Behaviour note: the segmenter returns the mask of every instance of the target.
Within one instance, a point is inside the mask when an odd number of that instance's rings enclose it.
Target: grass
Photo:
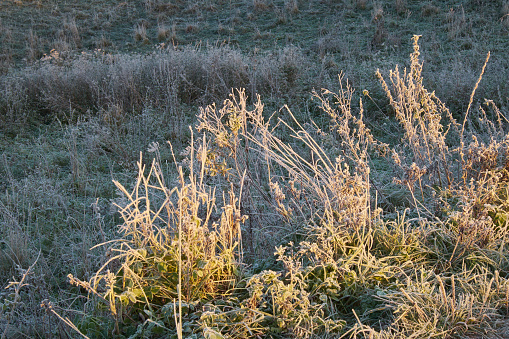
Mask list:
[[[103,299],[116,322],[111,332],[139,335],[199,335],[223,338],[252,336],[315,337],[340,336],[403,337],[428,335],[446,338],[455,335],[494,335],[497,319],[504,319],[509,287],[505,273],[508,263],[506,244],[507,231],[506,212],[503,203],[507,184],[496,156],[501,153],[503,165],[506,145],[493,139],[483,149],[492,149],[495,158],[464,158],[464,153],[479,149],[478,132],[471,130],[472,142],[465,143],[462,136],[449,146],[445,144],[449,132],[463,135],[464,131],[437,98],[422,86],[418,39],[416,35],[410,70],[391,72],[391,87],[379,76],[404,132],[400,146],[378,142],[364,123],[362,101],[356,109],[352,107],[352,89],[347,82],[336,94],[326,90],[315,94],[323,111],[331,117],[330,131],[326,132],[311,126],[302,126],[288,110],[292,121],[279,120],[273,128],[264,116],[260,99],[249,109],[244,90],[233,93],[220,109],[213,105],[200,110],[197,128],[203,135],[201,144],[191,143],[178,167],[179,185],[169,190],[162,176],[157,154],[149,172],[139,164],[139,177],[132,194],[119,186],[129,200],[121,208],[124,237],[112,242],[112,251],[120,253],[106,262],[90,282],[70,280]],[[377,205],[375,189],[392,181],[406,192],[409,205],[394,206],[397,218],[393,220]],[[274,255],[278,264],[257,273],[242,268],[251,256],[262,255],[271,248],[255,248],[272,241],[276,245]],[[383,157],[395,166],[394,176],[370,177],[373,156]],[[223,191],[222,215],[214,217],[212,205],[216,190]],[[319,138],[331,135],[339,153],[333,158]],[[121,260],[114,272],[102,273],[113,260]],[[210,257],[201,265],[195,265],[196,258]],[[233,271],[224,270],[218,263],[226,263]],[[235,255],[221,260],[225,250]],[[188,180],[184,176],[181,165],[188,168]],[[412,164],[407,166],[401,159],[411,158]],[[201,246],[209,243],[212,238],[212,250]],[[287,130],[281,140],[279,129]],[[103,279],[102,293],[97,282]],[[226,277],[217,276],[216,272],[226,273]],[[444,129],[446,121],[453,127]],[[272,239],[263,238],[268,232]]]
[[[136,1],[127,3],[50,1],[0,2],[0,270],[0,332],[2,337],[188,337],[223,338],[256,337],[288,338],[381,337],[504,337],[509,297],[507,242],[507,59],[507,1],[426,2],[396,1]]]
[[[371,2],[367,1],[312,1],[306,4],[298,1],[181,1],[165,3],[158,1],[136,1],[128,3],[112,3],[104,1],[64,2],[55,0],[42,2],[8,2],[2,5],[1,24],[4,66],[1,72],[5,73],[13,66],[31,65],[55,48],[64,60],[96,48],[110,54],[154,51],[154,46],[163,43],[167,46],[218,46],[226,44],[250,57],[251,51],[268,52],[294,45],[316,66],[300,72],[306,78],[330,80],[318,83],[303,81],[291,87],[302,89],[296,97],[302,97],[314,88],[333,87],[336,74],[343,70],[356,87],[363,88],[372,83],[372,72],[363,71],[363,63],[369,62],[373,68],[390,69],[393,62],[400,64],[405,62],[411,36],[416,33],[424,36],[421,44],[431,52],[426,54],[425,78],[452,110],[462,110],[471,89],[471,82],[487,49],[494,53],[490,67],[501,70],[507,68],[503,56],[507,48],[507,28],[504,24],[505,4],[501,1],[479,3],[467,2],[459,4],[446,1],[414,4],[402,1]],[[497,92],[497,86],[503,86],[506,73],[499,73],[500,80],[495,79],[484,82],[481,90],[494,100],[508,100]],[[171,35],[162,31],[160,27],[170,27]],[[242,84],[230,87],[247,87]],[[270,95],[280,97],[279,92]],[[494,78],[496,73],[487,73]],[[198,103],[203,105],[211,101]]]

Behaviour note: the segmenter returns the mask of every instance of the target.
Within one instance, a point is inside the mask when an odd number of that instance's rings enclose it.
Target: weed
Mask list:
[[[267,0],[253,0],[253,7],[255,11],[265,11],[269,9],[270,5],[269,5]]]
[[[156,317],[160,310],[173,306],[178,299],[179,324],[182,324],[182,319],[192,315],[188,313],[183,314],[183,304],[187,310],[189,306],[196,307],[198,302],[221,296],[225,297],[236,284],[236,276],[241,272],[236,263],[242,250],[240,240],[240,225],[246,219],[239,213],[238,200],[232,191],[223,206],[224,211],[217,218],[214,214],[215,206],[215,190],[204,183],[205,165],[205,148],[202,153],[195,156],[201,164],[196,177],[193,170],[194,153],[189,154],[190,176],[186,180],[183,170],[179,170],[180,188],[168,189],[158,163],[153,162],[147,175],[141,160],[138,164],[139,174],[136,186],[130,194],[119,182],[115,184],[125,195],[129,202],[126,206],[119,206],[125,224],[120,230],[125,235],[114,243],[109,242],[101,245],[109,245],[112,256],[89,282],[80,281],[70,276],[71,283],[81,286],[105,301],[116,321],[116,332],[120,332],[119,323],[125,319],[135,320],[144,312]],[[115,262],[119,262],[121,266],[110,272]],[[152,321],[161,321],[155,317]]]
[[[294,15],[299,13],[299,5],[297,0],[286,0],[285,3],[285,10]]]
[[[172,35],[172,29],[169,28],[164,26],[158,26],[157,36],[157,40],[160,41],[167,41],[171,36],[171,40],[175,40],[176,36],[175,37],[173,33]]]
[[[440,12],[440,8],[436,7],[438,6],[432,5],[434,4],[430,2],[425,4],[421,7],[421,15],[425,17],[433,16],[439,14]]]
[[[367,6],[368,1],[366,0],[355,0],[355,6],[359,9],[364,10],[368,7]]]
[[[146,27],[146,25],[142,24],[141,24],[137,26],[134,31],[134,40],[138,42],[148,43],[149,41],[147,34]]]
[[[372,14],[372,21],[375,25],[375,31],[373,39],[371,41],[371,47],[378,47],[385,41],[387,36],[387,32],[384,26],[385,21],[384,17],[384,13],[383,9],[379,3],[375,3],[373,7]]]
[[[411,67],[409,71],[405,69],[402,76],[397,68],[389,74],[394,91],[394,96],[378,70],[377,74],[396,114],[396,118],[404,127],[405,134],[402,141],[406,144],[405,148],[412,151],[411,164],[405,165],[401,162],[401,156],[394,152],[392,156],[397,166],[401,166],[405,174],[397,182],[407,186],[412,192],[414,183],[419,184],[423,196],[421,178],[425,174],[429,175],[432,185],[450,185],[452,180],[446,156],[448,152],[443,126],[441,122],[443,115],[451,119],[451,125],[458,133],[458,124],[443,103],[433,93],[429,93],[422,85],[422,65],[419,60],[419,47],[417,43],[419,36],[414,36],[414,51],[411,57]]]
[[[7,338],[7,336],[10,332],[10,322],[14,320],[14,316],[16,312],[17,307],[19,307],[21,303],[21,292],[23,288],[28,286],[28,275],[32,273],[31,271],[36,264],[39,258],[40,252],[39,255],[32,265],[25,270],[18,265],[18,269],[20,272],[21,277],[18,281],[14,280],[9,282],[9,284],[4,288],[9,291],[12,290],[14,294],[9,298],[3,299],[1,305],[2,311],[0,311],[0,315],[5,312],[5,316],[6,324],[2,324],[5,326],[1,336],[2,339]],[[6,312],[4,311],[9,310]]]
[[[96,1],[81,10],[70,11],[68,5],[26,2],[2,8],[2,51],[10,64],[0,78],[1,159],[0,178],[0,276],[4,282],[24,282],[0,293],[0,331],[4,336],[55,337],[90,336],[246,338],[253,337],[307,338],[354,337],[406,338],[411,337],[490,336],[507,315],[509,296],[507,242],[508,152],[505,73],[504,23],[491,19],[506,2],[477,1],[484,11],[473,13],[474,1],[449,13],[430,0],[423,5],[402,1],[235,1],[146,1],[138,6],[123,2],[98,12]],[[428,34],[431,26],[438,31],[419,48],[416,36],[408,67],[387,68],[402,56],[392,45],[405,46],[408,26]],[[144,43],[124,45],[121,37],[132,35],[138,25],[145,27],[148,38],[157,36],[148,27],[161,27],[163,36],[157,48]],[[23,37],[31,28],[39,55],[28,68],[20,68],[31,47]],[[217,21],[239,49],[225,43],[209,44],[217,39]],[[109,40],[96,51],[77,51],[79,41],[87,49],[102,35]],[[368,69],[377,64],[381,89],[375,90]],[[490,65],[481,68],[479,55],[492,48]],[[200,109],[195,129],[187,130],[196,107],[216,102]],[[406,7],[404,18],[379,11]],[[177,152],[158,146],[169,138]],[[176,18],[170,33],[165,25],[169,16]],[[199,30],[186,32],[185,23],[197,24]],[[248,40],[258,26],[262,39]],[[467,32],[453,32],[452,25],[459,23]],[[337,83],[332,81],[341,66],[345,68]],[[20,12],[34,17],[27,25]],[[311,99],[304,96],[314,88],[338,88],[314,90]],[[62,284],[68,273],[74,285]],[[494,97],[480,105],[480,97]],[[90,39],[90,28],[100,31]],[[357,95],[353,86],[366,89]],[[109,206],[115,201],[121,213]],[[253,14],[243,21],[245,11]],[[136,163],[138,173],[130,173]]]
[[[459,36],[464,36],[468,34],[471,29],[470,25],[467,21],[463,7],[462,5],[458,8],[451,8],[447,15],[448,33],[448,37],[450,41],[454,40]]]
[[[101,35],[100,39],[95,42],[96,49],[104,49],[112,46],[113,44],[111,40],[106,36],[105,35]]]
[[[406,0],[395,0],[394,6],[396,11],[399,15],[405,14],[407,10],[407,5]]]
[[[28,45],[28,53],[27,57],[30,62],[33,62],[41,57],[41,54],[39,48],[39,39],[37,35],[32,31],[34,30],[30,30],[28,33],[27,41]]]

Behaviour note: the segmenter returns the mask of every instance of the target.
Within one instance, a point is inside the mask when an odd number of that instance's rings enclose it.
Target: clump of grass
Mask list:
[[[200,29],[198,24],[192,23],[188,23],[190,24],[187,24],[185,29],[186,33],[197,33],[199,30]]]
[[[157,0],[145,0],[145,8],[149,11],[151,11],[157,13],[173,14],[178,7],[178,4],[174,2],[161,1]]]
[[[145,24],[140,24],[136,26],[134,30],[134,39],[137,43],[138,42],[148,43],[149,41],[147,34],[147,29]]]
[[[112,46],[113,45],[112,41],[106,36],[107,35],[101,34],[100,38],[95,42],[96,49],[104,49]]]
[[[172,35],[172,29],[169,28],[165,26],[158,26],[157,37],[158,41],[167,41]]]
[[[229,46],[208,46],[201,49],[193,47],[177,48],[170,44],[146,56],[121,54],[117,55],[106,52],[111,43],[105,36],[98,44],[98,50],[76,56],[56,50],[37,62],[33,69],[0,79],[0,85],[3,89],[0,95],[1,110],[4,115],[20,105],[25,107],[19,117],[28,115],[27,120],[50,119],[57,118],[65,121],[72,111],[88,114],[100,115],[105,112],[120,110],[124,114],[138,114],[157,105],[165,111],[178,115],[180,104],[191,105],[215,101],[228,95],[230,89],[236,85],[242,85],[253,95],[258,92],[269,96],[274,100],[283,96],[291,100],[296,99],[305,86],[309,86],[316,81],[301,69],[312,68],[312,63],[299,47],[290,46],[262,55],[247,55]],[[7,117],[20,121],[14,113]],[[22,89],[14,92],[14,88]]]
[[[264,11],[268,10],[270,6],[267,0],[253,0],[253,7],[255,11]]]
[[[508,1],[504,1],[502,5],[501,12],[502,16],[501,18],[502,22],[506,28],[509,27],[509,3]]]
[[[509,3],[508,1],[504,1],[502,4],[501,11],[503,15],[509,14]]]
[[[379,47],[386,40],[387,36],[387,32],[385,28],[385,21],[383,7],[376,1],[373,6],[372,15],[372,21],[375,25],[375,31],[374,36],[371,41],[371,47]]]
[[[451,8],[447,16],[448,39],[451,41],[455,40],[458,36],[463,36],[468,35],[471,31],[471,26],[470,28],[471,23],[468,23],[463,6],[455,8]]]
[[[0,50],[0,75],[6,74],[12,63],[12,44],[13,42],[12,31],[8,28],[2,25],[0,20],[0,32],[2,44],[2,48]]]
[[[494,105],[492,122],[484,109],[470,111],[475,89],[460,125],[436,95],[424,88],[418,40],[415,36],[409,70],[392,70],[387,83],[380,72],[376,72],[391,106],[401,139],[380,143],[368,127],[362,99],[356,105],[353,87],[340,76],[340,90],[313,92],[319,110],[331,119],[327,127],[300,123],[289,107],[267,118],[259,95],[250,106],[245,89],[234,92],[219,108],[214,104],[201,109],[198,118],[199,143],[192,141],[178,157],[175,179],[164,175],[158,144],[151,144],[149,149],[156,157],[149,167],[138,161],[138,175],[132,191],[115,182],[124,197],[117,200],[122,219],[120,238],[100,244],[109,247],[103,258],[103,263],[90,280],[70,276],[71,282],[92,293],[105,308],[89,313],[77,325],[86,336],[102,327],[118,335],[146,336],[267,337],[299,337],[358,336],[387,337],[475,335],[482,329],[490,332],[494,322],[508,314],[509,281],[503,273],[509,268],[508,243],[508,208],[507,141],[502,114]],[[392,214],[380,208],[383,191],[380,185],[398,184],[411,204],[392,206]],[[377,167],[380,163],[393,167],[381,175]],[[215,198],[218,191],[223,197],[222,202]],[[111,321],[101,318],[107,312]],[[273,259],[266,257],[275,250]]]
[[[190,153],[190,173],[187,179],[182,168],[178,169],[179,186],[169,190],[158,162],[154,161],[148,170],[139,162],[139,172],[137,182],[131,193],[116,181],[117,188],[124,193],[126,201],[125,206],[119,206],[124,223],[120,230],[123,235],[120,239],[100,245],[108,245],[112,255],[89,282],[81,281],[70,275],[71,282],[100,297],[108,306],[115,319],[115,331],[120,334],[119,323],[126,321],[135,322],[147,312],[151,321],[165,321],[165,326],[175,325],[172,313],[160,318],[166,308],[178,313],[177,332],[182,333],[182,320],[193,316],[189,312],[206,300],[227,296],[237,283],[241,269],[238,263],[242,252],[240,240],[240,225],[246,220],[240,213],[237,198],[232,190],[225,199],[222,213],[216,214],[215,190],[204,183],[205,155]],[[198,175],[194,174],[193,165],[196,159],[201,159]]]
[[[290,13],[294,15],[300,13],[298,1],[296,0],[286,0],[285,3],[285,9]]]
[[[421,15],[425,17],[433,16],[439,14],[440,12],[440,8],[432,4],[434,3],[430,2],[425,4],[421,7]]]
[[[445,106],[434,94],[429,92],[423,87],[422,70],[422,65],[419,60],[420,53],[418,43],[419,36],[414,36],[414,51],[411,56],[411,64],[409,72],[406,68],[401,76],[397,66],[390,74],[393,92],[390,90],[381,73],[377,71],[378,76],[394,110],[396,119],[401,123],[405,134],[402,140],[405,144],[404,149],[411,151],[411,157],[409,165],[402,163],[402,157],[396,151],[392,154],[395,164],[403,170],[397,182],[407,186],[413,193],[415,184],[419,185],[422,194],[422,188],[421,177],[426,173],[429,177],[432,185],[446,186],[451,184],[451,175],[447,160],[448,148],[446,141],[446,135],[442,121],[443,117],[451,119],[450,126],[458,132],[458,124]]]
[[[405,14],[407,10],[407,4],[406,0],[395,0],[394,6],[396,11],[399,15]]]
[[[41,57],[41,53],[39,47],[39,39],[37,35],[32,31],[34,30],[29,30],[27,40],[27,49],[28,53],[27,57],[30,62],[33,62],[37,60]]]
[[[368,1],[366,0],[356,0],[353,2],[358,9],[365,10],[367,7]]]

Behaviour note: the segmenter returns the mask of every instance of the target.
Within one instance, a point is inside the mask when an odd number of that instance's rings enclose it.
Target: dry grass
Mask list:
[[[240,240],[241,224],[246,219],[240,213],[238,200],[232,191],[222,205],[223,211],[220,215],[216,214],[215,189],[204,184],[205,169],[204,154],[196,156],[202,159],[197,177],[193,170],[194,154],[190,153],[190,178],[185,177],[182,168],[179,169],[180,188],[168,190],[159,164],[154,161],[148,173],[139,161],[139,174],[136,186],[130,194],[120,183],[116,182],[117,187],[128,201],[120,210],[124,224],[120,231],[124,234],[120,240],[107,242],[98,246],[107,246],[111,255],[94,276],[90,283],[69,276],[71,283],[81,286],[91,293],[99,297],[107,304],[115,319],[115,332],[120,333],[119,323],[137,320],[128,315],[135,313],[135,308],[147,306],[154,315],[163,307],[172,307],[178,299],[178,321],[180,334],[182,331],[182,319],[188,316],[182,314],[183,307],[187,308],[198,300],[206,300],[226,295],[234,288],[240,272],[237,262],[241,257],[242,249]],[[153,144],[152,152],[157,152],[157,146]]]
[[[299,13],[299,5],[298,0],[286,0],[284,6],[285,4],[285,10],[294,15]]]
[[[406,13],[407,11],[407,4],[406,0],[395,0],[394,6],[397,13],[401,15]]]
[[[101,49],[75,57],[53,50],[50,55],[44,57],[33,70],[1,79],[2,91],[0,97],[2,116],[13,121],[26,122],[27,117],[14,115],[14,107],[23,106],[16,111],[31,114],[30,119],[44,118],[48,111],[55,112],[58,119],[67,120],[72,111],[85,112],[92,110],[101,115],[105,112],[104,120],[118,119],[121,115],[137,113],[156,106],[163,111],[178,115],[179,104],[200,104],[224,97],[233,86],[240,85],[247,87],[250,93],[261,93],[273,98],[279,97],[296,98],[300,92],[296,88],[297,81],[314,82],[303,70],[312,66],[300,48],[289,47],[261,56],[247,57],[235,49],[228,47],[216,47],[210,46],[201,50],[191,47],[176,49],[171,45],[146,56],[107,54]],[[111,42],[103,37],[99,47],[103,48]]]
[[[454,40],[460,36],[464,36],[468,35],[471,30],[471,27],[467,20],[463,6],[458,7],[450,9],[447,15],[448,29],[448,37],[450,41]]]
[[[422,6],[421,11],[421,15],[426,17],[428,16],[432,16],[436,15],[440,13],[440,9],[434,5],[430,2]]]
[[[157,36],[157,40],[162,42],[165,41],[172,40],[176,40],[176,37],[175,26],[172,26],[172,28],[169,28],[165,26],[158,26]]]
[[[75,54],[79,44],[89,44],[82,12],[59,14],[58,30],[48,40],[34,30],[26,43],[34,64],[28,69],[4,69],[0,84],[0,119],[6,131],[0,178],[0,254],[0,276],[8,288],[0,294],[0,331],[4,336],[59,337],[100,337],[313,338],[354,337],[382,338],[488,336],[508,315],[509,295],[507,242],[508,150],[504,61],[495,51],[488,66],[483,67],[479,51],[485,49],[470,8],[454,7],[451,12],[434,1],[424,5],[406,1],[266,1],[230,2],[225,20],[217,18],[224,1],[146,1],[145,10],[156,19],[140,20],[129,2],[92,16],[99,34],[93,42],[100,50]],[[320,30],[321,38],[312,52],[289,44],[266,51],[257,48],[250,53],[223,44],[179,46],[192,35],[199,38],[214,30],[239,42],[246,25],[259,25],[257,44],[264,45],[283,38],[280,32],[307,23],[301,19],[325,5],[345,9],[333,21],[313,22]],[[388,70],[398,47],[407,44],[397,25],[412,26],[416,8],[423,18],[437,23],[444,34],[424,41],[423,64],[416,36],[408,68]],[[130,18],[125,35],[139,35],[138,42],[161,41],[156,50],[143,43],[130,44],[142,54],[111,54],[119,47],[113,28],[121,18]],[[3,61],[11,63],[16,40],[9,27],[0,25]],[[23,128],[34,122],[58,120],[57,132],[42,132],[24,140]],[[378,64],[381,88],[354,92],[372,84],[360,70]],[[448,39],[449,45],[460,44],[452,58],[437,55],[437,44]],[[198,122],[190,131],[192,105],[205,105],[197,116]],[[333,86],[336,90],[314,90],[311,98],[302,101],[304,91]],[[299,31],[285,37],[306,46]],[[158,144],[170,139],[178,151]],[[333,82],[341,66],[351,81],[342,74]],[[62,283],[68,273],[74,286]],[[204,17],[213,17],[219,24],[203,21]],[[483,97],[493,97],[495,101],[479,102]],[[454,31],[457,24],[467,31]]]
[[[255,11],[264,11],[268,10],[270,6],[269,4],[270,2],[266,0],[253,0],[253,7]]]
[[[457,123],[439,98],[424,88],[416,36],[409,70],[391,70],[389,84],[379,71],[378,75],[402,131],[402,142],[397,145],[378,142],[366,124],[362,100],[354,106],[352,86],[340,76],[340,90],[313,93],[321,110],[331,118],[328,131],[311,123],[302,125],[286,106],[288,121],[267,119],[259,96],[250,108],[244,90],[235,91],[219,108],[212,104],[200,110],[198,127],[201,142],[191,142],[176,163],[178,176],[175,180],[164,179],[159,144],[148,147],[155,157],[149,169],[138,162],[138,176],[132,192],[115,183],[125,197],[117,201],[122,218],[121,238],[100,244],[109,248],[97,273],[89,280],[69,279],[94,295],[98,302],[105,304],[114,321],[101,323],[117,334],[173,335],[179,338],[193,334],[223,338],[273,336],[315,338],[343,337],[398,338],[429,336],[444,338],[493,334],[496,323],[508,315],[509,281],[504,273],[508,266],[508,192],[506,123],[497,107],[498,120],[489,121],[484,110],[479,111],[481,123],[491,128],[491,138],[486,139],[484,127]],[[379,188],[392,181],[407,193],[410,205],[393,205],[394,213],[385,211],[377,204],[383,193]],[[391,176],[375,176],[373,171],[376,157],[394,165]],[[94,334],[89,322],[97,316],[89,312],[77,326]],[[267,268],[256,268],[275,247],[274,262]],[[222,191],[222,202],[214,197]],[[249,269],[244,263],[258,264]]]
[[[373,39],[371,41],[371,47],[376,47],[374,48],[380,47],[381,44],[384,43],[387,37],[387,32],[384,26],[385,24],[384,12],[382,6],[376,1],[373,5],[373,9],[371,14],[372,16],[372,22],[375,26],[375,31]]]
[[[359,9],[364,10],[367,8],[368,1],[366,0],[355,0],[354,2],[356,7]]]
[[[136,26],[134,30],[134,40],[138,42],[149,43],[149,40],[147,34],[147,29],[145,24],[141,24],[137,26]]]

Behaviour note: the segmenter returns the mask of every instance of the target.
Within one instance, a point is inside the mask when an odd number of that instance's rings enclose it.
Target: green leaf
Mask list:
[[[129,299],[127,295],[120,295],[119,298],[121,304],[124,305],[128,305],[129,303]]]
[[[159,262],[158,264],[157,262],[157,269],[160,273],[164,273],[167,272],[167,264],[163,262]]]
[[[129,288],[133,287],[133,283],[132,279],[128,278],[125,278],[124,281],[124,286],[128,288]]]
[[[165,329],[159,326],[157,326],[153,328],[152,331],[155,334],[163,334],[165,330],[163,330]]]
[[[136,296],[134,297],[143,297],[144,294],[142,289],[136,288],[138,289],[134,289],[130,292],[132,293]]]
[[[144,259],[146,258],[147,254],[147,253],[146,249],[142,248],[141,248],[139,249],[138,250],[138,254]]]
[[[134,263],[133,267],[133,271],[137,274],[141,274],[143,267],[143,263],[138,261]]]
[[[134,303],[137,301],[136,295],[131,291],[127,291],[122,294],[124,294],[128,297],[131,302]]]
[[[208,261],[207,260],[199,259],[197,262],[197,268],[203,268],[207,265]]]
[[[143,290],[148,299],[150,299],[154,297],[154,294],[158,293],[160,289],[160,287],[156,286],[147,286],[143,288]]]
[[[203,332],[205,339],[224,339],[224,336],[218,332],[209,328],[205,328]]]

